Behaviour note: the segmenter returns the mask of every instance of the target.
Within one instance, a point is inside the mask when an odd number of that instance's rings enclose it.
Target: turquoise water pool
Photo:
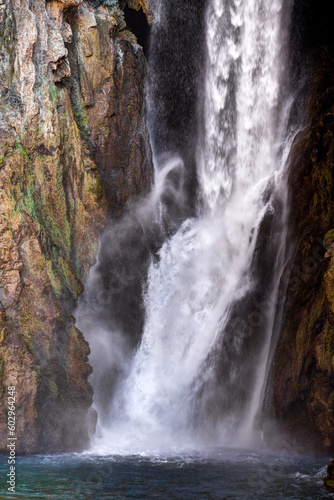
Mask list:
[[[275,499],[304,500],[330,499],[334,497],[324,489],[322,481],[329,459],[320,459],[293,457],[283,457],[260,453],[225,450],[216,450],[206,453],[191,453],[177,456],[158,454],[154,456],[137,455],[133,456],[96,456],[88,454],[71,454],[52,456],[19,457],[16,466],[16,492],[13,496],[7,491],[6,478],[8,471],[7,459],[2,456],[0,464],[1,479],[0,486],[1,498],[45,499],[148,499],[152,498],[169,500],[178,499],[219,499],[234,500]]]

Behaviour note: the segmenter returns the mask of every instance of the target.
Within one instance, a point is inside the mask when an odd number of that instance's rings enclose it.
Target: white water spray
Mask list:
[[[157,450],[209,444],[235,444],[253,439],[253,421],[262,401],[261,393],[266,371],[278,286],[283,264],[285,233],[281,233],[281,242],[272,249],[273,271],[268,299],[271,318],[267,323],[257,351],[258,360],[248,359],[247,345],[236,329],[232,340],[235,357],[251,365],[247,373],[253,374],[246,399],[243,390],[234,390],[237,383],[247,386],[250,380],[240,380],[240,368],[223,351],[225,330],[234,303],[241,302],[254,287],[254,254],[261,225],[265,217],[271,214],[273,223],[283,228],[286,215],[285,166],[289,144],[287,128],[288,104],[282,101],[282,84],[285,68],[284,35],[288,23],[282,13],[283,0],[210,0],[207,11],[207,63],[203,104],[203,127],[198,155],[198,173],[203,204],[199,216],[185,221],[176,234],[162,245],[159,262],[151,263],[145,297],[146,318],[142,340],[134,357],[130,357],[124,376],[113,397],[109,411],[109,424],[104,425],[101,438],[96,440],[96,449],[108,451],[134,453],[148,448]],[[226,392],[229,408],[212,418],[212,410],[202,394],[203,388],[220,385],[220,394]],[[200,408],[201,422],[196,421],[195,408]],[[219,362],[223,367],[223,376],[216,374]],[[89,339],[94,353],[94,338],[91,334]],[[280,211],[273,201],[279,200]],[[155,204],[159,196],[152,194]]]

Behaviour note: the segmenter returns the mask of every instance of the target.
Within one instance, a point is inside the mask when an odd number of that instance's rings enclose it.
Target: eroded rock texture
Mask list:
[[[272,413],[281,424],[291,448],[298,452],[313,451],[322,452],[334,449],[334,230],[334,105],[334,58],[326,48],[318,48],[317,53],[317,65],[309,100],[307,125],[297,138],[292,152],[289,185],[291,204],[289,245],[291,251],[292,272],[288,281],[283,324],[275,354],[272,376],[268,382],[273,387]]]
[[[120,214],[127,201],[138,193],[146,190],[150,185],[152,174],[151,152],[146,124],[145,107],[143,96],[143,84],[146,74],[146,63],[143,53],[134,36],[127,30],[120,9],[113,18],[107,8],[101,7],[94,12],[84,3],[80,8],[74,11],[70,18],[73,31],[73,42],[69,48],[69,58],[71,62],[72,73],[74,77],[69,84],[70,92],[79,127],[87,139],[87,143],[107,189],[107,198],[113,214]]]
[[[16,423],[17,451],[22,453],[51,452],[85,448],[88,444],[87,411],[92,401],[92,392],[87,380],[91,370],[87,360],[89,347],[76,327],[72,314],[90,267],[95,261],[99,231],[105,226],[108,211],[113,215],[120,214],[129,200],[150,188],[152,177],[152,165],[148,134],[146,129],[144,102],[145,58],[133,35],[127,31],[120,8],[93,7],[92,3],[79,0],[0,0],[0,291],[0,451],[6,449],[8,432],[6,421],[7,398],[6,386],[16,386]]]

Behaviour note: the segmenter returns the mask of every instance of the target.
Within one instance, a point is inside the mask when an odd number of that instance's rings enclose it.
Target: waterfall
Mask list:
[[[144,316],[137,342],[129,342],[126,331],[117,322],[99,323],[103,309],[115,310],[108,299],[93,316],[91,302],[101,283],[93,269],[77,314],[78,324],[91,344],[95,403],[101,423],[95,446],[100,450],[135,452],[145,449],[161,449],[213,445],[243,445],[253,443],[258,437],[255,423],[262,401],[275,315],[279,298],[278,294],[285,258],[286,222],[288,210],[286,180],[289,149],[295,132],[289,124],[290,97],[286,83],[287,69],[286,44],[290,10],[282,0],[208,0],[205,16],[206,47],[203,84],[197,87],[196,140],[186,142],[195,150],[197,187],[195,211],[182,210],[188,195],[183,190],[190,169],[178,146],[173,149],[173,135],[160,129],[168,126],[160,121],[152,95],[159,90],[155,50],[162,24],[166,30],[168,12],[163,3],[151,0],[155,21],[151,43],[149,101],[149,123],[153,140],[157,173],[156,187],[150,196],[121,222],[113,224],[101,243],[99,262],[106,246],[125,252],[132,232],[139,227],[143,234],[159,234],[159,243],[147,258],[147,278],[142,276]],[[172,216],[175,206],[180,208],[177,219]],[[168,148],[161,146],[161,134],[166,139]],[[168,218],[170,230],[161,229]],[[168,191],[168,204],[164,202]]]

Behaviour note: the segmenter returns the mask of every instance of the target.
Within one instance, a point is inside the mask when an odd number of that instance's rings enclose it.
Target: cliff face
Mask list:
[[[309,100],[307,126],[299,135],[292,151],[289,184],[291,207],[289,224],[290,230],[290,244],[294,251],[291,257],[292,271],[288,284],[283,324],[274,358],[272,378],[273,388],[272,413],[281,423],[290,443],[294,442],[298,451],[314,450],[321,451],[334,449],[334,240],[334,85],[334,58],[331,52],[325,47],[317,50],[317,65]]]
[[[6,450],[8,433],[6,420],[7,398],[6,387],[16,387],[16,425],[17,451],[22,453],[47,452],[81,449],[89,444],[87,412],[92,400],[92,392],[87,379],[92,370],[86,360],[90,349],[76,326],[72,314],[90,267],[94,263],[99,233],[105,225],[108,213],[118,215],[130,199],[149,189],[152,178],[152,160],[145,118],[144,89],[146,66],[144,55],[135,38],[126,28],[122,11],[117,7],[109,8],[80,0],[0,0],[0,232],[0,450]]]

